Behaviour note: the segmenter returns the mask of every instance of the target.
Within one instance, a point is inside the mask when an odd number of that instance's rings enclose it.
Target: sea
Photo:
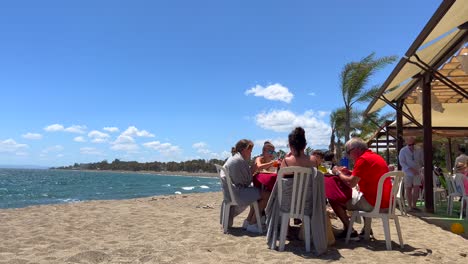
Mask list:
[[[51,204],[70,203],[94,200],[113,200],[137,198],[161,195],[199,193],[221,191],[221,186],[218,177],[205,177],[173,176],[153,174],[110,172],[103,172],[37,169],[0,169],[0,208],[20,208],[29,206]]]

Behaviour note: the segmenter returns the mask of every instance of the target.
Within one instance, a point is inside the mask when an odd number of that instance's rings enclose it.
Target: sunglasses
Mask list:
[[[272,155],[276,153],[275,152],[274,150],[268,150],[267,153]]]

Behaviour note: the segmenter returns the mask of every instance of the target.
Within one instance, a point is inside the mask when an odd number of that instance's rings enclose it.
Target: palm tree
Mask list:
[[[331,136],[330,141],[329,148],[330,152],[335,150],[336,139],[339,143],[342,136],[345,122],[345,108],[343,107],[344,108],[339,108],[331,112],[330,116]]]
[[[387,56],[374,59],[375,52],[364,58],[360,61],[347,63],[342,70],[340,78],[342,95],[345,106],[345,120],[344,133],[345,141],[348,141],[350,137],[353,105],[356,103],[360,103],[368,101],[375,96],[380,87],[376,85],[370,88],[366,89],[370,79],[377,71],[394,62],[398,58],[395,56]]]
[[[381,114],[377,111],[366,115],[365,120],[362,114],[361,117],[362,120],[359,126],[360,137],[364,139],[364,140],[368,139],[378,130],[380,130],[380,126],[384,124],[386,120],[394,120],[395,118],[395,114],[390,112],[389,113]]]
[[[305,150],[305,154],[308,156],[310,156],[312,154],[313,150],[311,147],[307,147]]]

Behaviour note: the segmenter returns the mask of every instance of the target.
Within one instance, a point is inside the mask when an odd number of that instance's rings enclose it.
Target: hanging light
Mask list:
[[[468,74],[468,53],[464,53],[462,54],[458,54],[460,55],[456,56],[457,60],[459,61],[461,65],[461,69],[467,74]]]

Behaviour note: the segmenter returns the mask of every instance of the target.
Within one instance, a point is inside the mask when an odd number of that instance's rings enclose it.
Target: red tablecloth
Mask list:
[[[275,173],[257,173],[253,178],[254,186],[259,187],[260,187],[263,185],[268,191],[272,191],[273,188],[277,178],[277,174]]]
[[[348,200],[352,198],[352,189],[340,180],[338,176],[332,175],[327,175],[324,178],[325,190],[326,196],[329,200],[338,202],[343,204],[344,205]]]

